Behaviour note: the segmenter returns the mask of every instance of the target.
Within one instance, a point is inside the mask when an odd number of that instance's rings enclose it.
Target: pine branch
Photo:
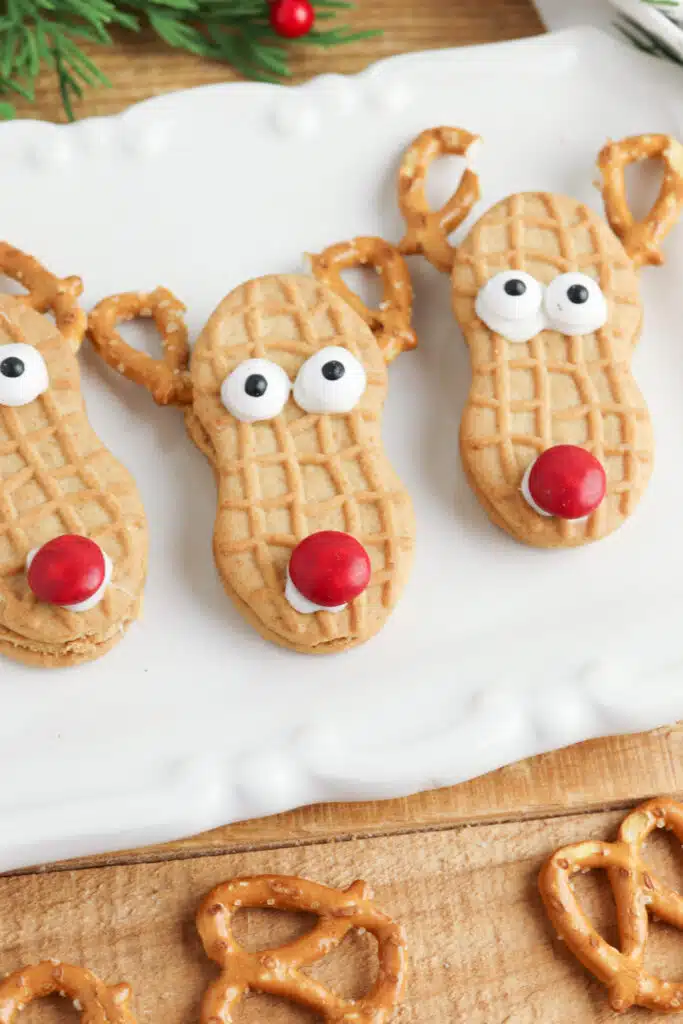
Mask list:
[[[111,84],[81,46],[83,42],[105,46],[112,46],[111,29],[119,29],[134,33],[149,29],[168,46],[209,59],[228,63],[245,77],[265,81],[279,81],[289,77],[289,48],[270,26],[268,0],[134,0],[121,4],[106,0],[6,0],[0,22],[0,119],[12,118],[15,112],[10,95],[15,94],[34,103],[37,78],[47,68],[54,72],[67,120],[74,120],[73,104],[90,86]],[[351,32],[342,26],[328,29],[316,28],[296,43],[327,47],[350,43],[380,34],[376,32]],[[317,24],[326,22],[352,6],[344,0],[314,0]]]

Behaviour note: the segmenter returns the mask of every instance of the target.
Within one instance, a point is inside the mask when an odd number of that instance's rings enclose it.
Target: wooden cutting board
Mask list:
[[[362,876],[375,888],[379,905],[405,925],[409,935],[411,972],[407,998],[396,1019],[402,1024],[589,1024],[614,1020],[603,991],[553,938],[537,895],[536,876],[545,857],[558,846],[590,836],[611,838],[625,810],[647,796],[683,793],[683,727],[674,727],[645,735],[592,742],[517,764],[459,787],[388,802],[306,808],[273,818],[226,827],[182,842],[64,865],[48,866],[0,878],[0,972],[46,956],[87,964],[108,983],[126,978],[134,988],[135,1011],[140,1024],[187,1024],[198,1019],[199,996],[216,971],[203,954],[194,926],[196,905],[210,888],[233,875],[263,872],[298,874],[341,887]],[[294,65],[297,81],[322,71],[353,72],[390,53],[514,38],[542,30],[528,0],[361,0],[352,20],[356,28],[384,27],[384,37],[328,53],[302,50]],[[114,86],[90,92],[77,112],[79,116],[113,113],[148,95],[231,78],[227,68],[170,51],[148,40],[122,41],[111,51],[98,51],[97,59]],[[365,936],[353,936],[314,973],[345,994],[360,994],[373,978],[372,942]],[[243,917],[237,934],[252,945],[280,944],[307,925],[292,916],[257,911]],[[241,1007],[238,1024],[310,1024],[316,1018],[288,1005],[254,996]],[[653,930],[647,966],[681,979],[683,937],[660,925]],[[611,941],[615,925],[606,886],[586,881],[580,889],[587,910]],[[21,105],[21,115],[58,120],[62,115],[51,76],[41,81],[35,106]],[[669,846],[658,836],[647,855],[670,884],[677,883],[678,866]],[[33,1024],[56,1024],[64,1019],[65,1006],[50,1002],[31,1010]],[[620,1018],[625,1021],[664,1020],[662,1016],[633,1011]]]

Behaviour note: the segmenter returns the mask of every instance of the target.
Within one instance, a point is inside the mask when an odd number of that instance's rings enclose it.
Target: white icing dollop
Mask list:
[[[24,343],[13,343],[0,346],[0,406],[17,407],[28,405],[49,389],[49,376],[46,364],[40,352],[32,346]]]
[[[261,358],[252,358],[244,361],[237,366],[224,381],[221,388],[221,399],[226,409],[240,422],[252,423],[271,419],[279,415],[286,403],[291,392],[291,382],[284,369],[273,361]]]
[[[365,391],[367,380],[365,369],[357,358],[348,350],[339,346],[327,346],[314,354],[302,365],[294,384],[293,397],[298,406],[308,413],[320,413],[343,414],[351,411],[357,404]]]
[[[544,298],[544,306],[549,326],[567,336],[572,336],[592,333],[604,325],[608,317],[607,303],[598,282],[593,278],[578,272],[569,272],[558,276],[547,286]]]
[[[529,486],[529,479],[533,468],[537,460],[535,458],[529,465],[526,470],[523,477],[520,488],[523,496],[532,509],[542,516],[552,518],[551,514],[543,509],[536,503],[531,494]]]
[[[310,614],[321,611],[335,613],[340,612],[347,607],[346,603],[336,606],[322,606],[315,603],[306,598],[298,589],[292,581],[288,570],[287,573],[285,591],[285,596],[290,605],[298,612],[302,614]]]
[[[546,329],[556,330],[567,336],[590,334],[604,326],[608,318],[607,302],[597,281],[581,272],[570,272],[557,276],[546,288],[529,274],[519,270],[506,270],[495,275],[479,290],[475,302],[475,311],[484,324],[497,334],[513,343],[525,343]]]
[[[476,298],[475,309],[478,317],[493,331],[510,341],[519,343],[528,341],[545,328],[545,318],[543,312],[543,288],[533,276],[521,270],[505,270],[494,275],[479,291]]]

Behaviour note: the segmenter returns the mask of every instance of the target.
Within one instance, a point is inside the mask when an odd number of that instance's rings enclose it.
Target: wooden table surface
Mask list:
[[[648,734],[591,742],[516,764],[458,787],[382,803],[309,807],[273,818],[234,825],[170,845],[26,871],[0,878],[0,969],[9,970],[42,956],[87,963],[106,981],[129,980],[134,988],[137,1020],[181,1024],[197,1019],[199,995],[213,972],[201,951],[192,923],[197,902],[209,888],[232,875],[261,872],[301,874],[337,886],[363,876],[375,887],[382,906],[407,925],[411,947],[411,984],[398,1020],[405,1024],[532,1024],[583,1024],[614,1019],[601,990],[552,937],[537,896],[535,880],[541,862],[556,846],[588,836],[610,838],[625,810],[650,795],[683,792],[683,728],[674,726]],[[381,56],[418,49],[509,39],[542,31],[528,0],[362,0],[352,20],[357,27],[383,27],[384,37],[324,54],[306,50],[294,63],[297,80],[322,71],[355,72]],[[80,115],[113,113],[142,98],[170,90],[229,79],[230,70],[142,41],[125,41],[97,56],[114,87],[92,91],[76,112]],[[347,943],[320,975],[353,992],[368,979],[370,950],[364,938]],[[252,996],[237,1018],[244,1024],[284,1024],[315,1019],[285,1003]],[[679,972],[683,939],[662,927],[654,933],[648,965]],[[256,913],[243,925],[252,941],[280,942],[292,923]],[[40,85],[36,107],[20,106],[20,115],[61,119],[53,81],[47,77]],[[614,931],[606,894],[595,886],[583,889],[586,905],[609,937]],[[46,1004],[35,1010],[42,1024],[58,1021],[61,1010]],[[662,872],[675,870],[656,843],[651,855]],[[634,1010],[621,1019],[642,1020],[645,1014]]]

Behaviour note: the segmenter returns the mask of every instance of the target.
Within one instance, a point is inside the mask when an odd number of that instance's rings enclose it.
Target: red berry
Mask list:
[[[87,538],[75,535],[62,535],[48,542],[37,551],[28,570],[28,585],[40,602],[57,605],[75,605],[87,600],[97,592],[105,581],[106,569],[103,553],[99,545]]]
[[[525,479],[526,490],[534,503],[546,514],[569,520],[581,519],[595,511],[605,497],[606,489],[606,474],[602,465],[588,450],[572,445],[556,445],[543,452],[531,466]]]
[[[312,4],[307,0],[276,0],[271,4],[270,17],[270,23],[275,32],[280,36],[291,39],[302,37],[310,32],[314,24],[315,14]]]
[[[295,587],[307,600],[324,607],[334,607],[343,605],[353,600],[368,586],[371,574],[370,559],[364,547],[353,537],[346,533],[335,531],[322,531],[309,536],[299,543],[293,551],[289,565],[289,575]]]

